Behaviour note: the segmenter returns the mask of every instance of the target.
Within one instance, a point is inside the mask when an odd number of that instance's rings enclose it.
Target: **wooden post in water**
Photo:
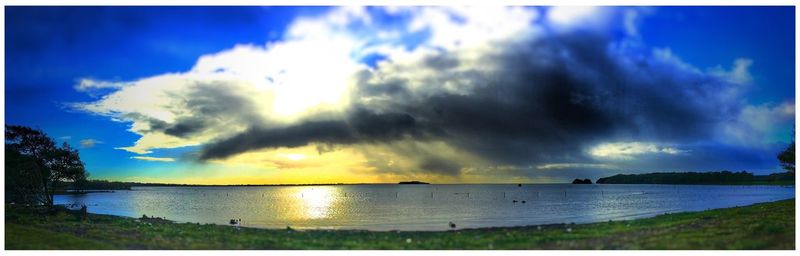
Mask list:
[[[503,192],[503,197],[505,200],[506,196],[506,192]]]

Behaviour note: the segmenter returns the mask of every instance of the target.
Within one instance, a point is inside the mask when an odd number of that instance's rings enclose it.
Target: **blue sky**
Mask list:
[[[200,55],[226,49],[238,43],[261,43],[278,38],[293,15],[320,12],[316,10],[298,10],[294,8],[260,8],[238,7],[205,8],[180,7],[67,7],[9,7],[6,18],[7,52],[6,123],[39,127],[54,138],[71,137],[67,142],[76,146],[84,139],[94,139],[104,142],[94,147],[81,149],[81,157],[95,178],[121,176],[141,172],[148,174],[154,169],[172,170],[174,164],[152,163],[130,159],[131,153],[114,149],[129,144],[139,136],[127,131],[129,124],[114,122],[107,119],[65,109],[63,103],[93,99],[82,93],[74,90],[73,86],[80,78],[89,77],[110,80],[128,80],[168,72],[177,72],[190,69]]]
[[[789,142],[794,121],[794,7],[683,7],[607,8],[584,13],[564,12],[567,20],[558,25],[549,7],[533,7],[509,13],[531,18],[527,26],[489,41],[463,36],[455,45],[439,44],[434,38],[452,36],[440,28],[470,30],[469,23],[483,21],[463,13],[451,14],[447,24],[436,23],[437,11],[413,10],[386,10],[376,8],[338,14],[335,8],[305,7],[6,7],[6,59],[5,104],[6,123],[39,127],[54,138],[77,146],[93,178],[179,182],[201,182],[276,183],[317,176],[348,177],[347,181],[385,181],[395,178],[425,178],[447,182],[494,181],[491,176],[535,182],[566,181],[579,174],[595,178],[634,169],[644,171],[666,170],[705,171],[720,169],[747,170],[763,173],[779,171],[774,155]],[[246,56],[270,56],[281,45],[302,49],[314,34],[302,22],[321,26],[335,41],[341,38],[345,47],[354,42],[360,48],[348,54],[355,62],[338,73],[363,70],[408,81],[427,73],[399,74],[388,73],[414,60],[413,54],[383,49],[430,50],[422,59],[431,60],[453,58],[464,68],[485,72],[466,63],[469,51],[485,57],[495,53],[480,46],[505,43],[593,51],[616,48],[600,55],[620,57],[612,60],[626,73],[625,60],[651,61],[659,72],[687,79],[673,82],[683,85],[697,81],[742,84],[729,98],[696,98],[720,103],[697,104],[702,110],[687,109],[687,113],[699,116],[685,134],[662,132],[658,122],[608,126],[603,121],[589,122],[586,112],[616,120],[622,115],[616,110],[575,108],[578,127],[601,127],[612,130],[601,135],[563,129],[567,140],[583,137],[583,141],[551,154],[541,154],[544,138],[521,132],[516,140],[499,137],[492,142],[508,144],[497,148],[465,136],[490,136],[478,127],[459,126],[460,121],[425,124],[429,130],[401,130],[404,118],[410,118],[419,129],[428,111],[412,112],[413,105],[390,102],[380,105],[318,95],[296,98],[297,90],[271,94],[290,102],[306,99],[309,104],[285,105],[289,112],[274,114],[256,113],[267,121],[256,124],[217,118],[190,121],[242,128],[229,134],[209,125],[201,127],[196,138],[177,136],[172,145],[139,145],[130,151],[117,148],[133,146],[141,137],[156,139],[170,132],[152,133],[155,115],[142,120],[133,117],[138,110],[122,110],[100,104],[114,93],[126,100],[121,88],[142,86],[147,78],[186,73],[200,66],[198,60],[205,55],[209,60],[241,49]],[[400,134],[376,134],[355,128],[357,136],[293,135],[313,124],[336,121],[340,114],[348,125],[361,120],[353,118],[359,107],[368,108],[377,120],[390,120],[388,128]],[[303,148],[326,148],[326,144],[347,159],[360,159],[362,171],[336,174],[339,167],[323,163],[338,155],[320,152],[315,160]],[[674,98],[639,114],[643,120],[682,120],[669,110],[676,102],[693,100]],[[587,72],[604,70],[588,61],[566,59]],[[179,121],[203,115],[199,112],[162,121],[176,129]],[[608,45],[594,49],[569,40],[584,38]],[[271,104],[262,97],[241,102],[255,101],[245,110],[260,109]],[[341,107],[309,114],[316,101]],[[631,93],[634,100],[653,97],[645,91],[671,90],[645,88]],[[291,168],[308,171],[309,175],[280,179]],[[215,101],[210,107],[242,113],[238,107]],[[564,116],[540,122],[574,127]],[[314,75],[301,64],[290,66],[301,77]],[[445,153],[431,157],[406,153],[408,149]],[[423,81],[439,81],[442,89],[452,77],[425,77]],[[704,114],[721,110],[729,117],[710,120]],[[252,147],[221,147],[244,141],[256,141]],[[482,160],[458,165],[451,164],[467,157]],[[393,158],[387,160],[368,153],[384,151]],[[328,56],[323,51],[320,58],[290,60],[312,63]],[[497,56],[515,56],[511,45]],[[580,83],[593,83],[578,77],[576,90],[587,89]],[[291,165],[267,156],[288,156]],[[147,161],[131,158],[145,156],[170,161]],[[94,109],[75,107],[79,104],[98,103]],[[538,74],[538,65],[531,70],[512,74]],[[410,29],[414,20],[422,22],[420,30]],[[88,91],[75,89],[83,81],[87,81]],[[431,88],[411,95],[435,94]],[[398,110],[399,115],[381,116],[390,110]],[[757,116],[769,122],[748,123]],[[136,124],[149,125],[149,129],[131,128]],[[592,154],[607,150],[620,155]],[[385,122],[373,126],[386,131]],[[330,53],[338,49],[332,40]],[[448,93],[436,99],[451,99]],[[187,92],[185,102],[194,100]],[[317,165],[300,165],[303,160]],[[485,78],[477,74],[473,82]],[[509,152],[499,156],[490,152]],[[742,132],[756,137],[741,137]],[[298,140],[279,139],[296,136]],[[516,108],[533,105],[509,105]]]

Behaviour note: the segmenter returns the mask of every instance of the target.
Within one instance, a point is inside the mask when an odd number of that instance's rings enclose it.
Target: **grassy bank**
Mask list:
[[[689,213],[668,214],[646,219],[573,225],[550,225],[512,228],[496,228],[435,232],[309,231],[252,229],[215,225],[181,224],[102,215],[89,215],[88,220],[82,220],[77,212],[62,210],[48,212],[6,205],[5,249],[795,249],[795,203],[792,199],[748,206]]]

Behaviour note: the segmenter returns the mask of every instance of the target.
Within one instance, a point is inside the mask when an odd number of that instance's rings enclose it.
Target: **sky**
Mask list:
[[[792,141],[795,110],[794,7],[245,7],[10,7],[5,8],[5,123],[39,128],[55,140],[76,146],[92,179],[152,182],[210,184],[391,183],[409,179],[439,183],[557,183],[579,178],[595,179],[621,173],[744,170],[761,175],[781,171],[776,155]]]

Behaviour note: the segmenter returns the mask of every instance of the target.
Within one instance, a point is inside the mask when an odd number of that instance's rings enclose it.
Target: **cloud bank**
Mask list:
[[[769,147],[776,129],[794,119],[794,102],[754,105],[743,100],[753,81],[749,68],[758,62],[745,58],[735,59],[730,67],[699,68],[685,62],[668,49],[653,49],[642,46],[635,23],[646,13],[633,8],[475,8],[405,7],[401,8],[336,8],[321,16],[300,18],[288,27],[282,40],[260,45],[239,45],[229,50],[203,56],[190,71],[143,78],[135,81],[113,82],[84,79],[75,87],[79,91],[113,90],[96,101],[73,104],[74,108],[131,124],[130,131],[143,136],[131,146],[119,148],[138,154],[149,154],[154,150],[198,145],[197,161],[219,161],[262,150],[316,146],[319,155],[349,147],[366,158],[369,169],[379,173],[427,173],[452,177],[477,173],[532,176],[531,170],[651,168],[678,157],[688,164],[671,168],[710,168],[692,157],[703,157],[720,147],[742,150],[751,147]],[[164,160],[148,156],[134,156],[142,160]],[[615,36],[608,31],[623,31],[624,37]]]

